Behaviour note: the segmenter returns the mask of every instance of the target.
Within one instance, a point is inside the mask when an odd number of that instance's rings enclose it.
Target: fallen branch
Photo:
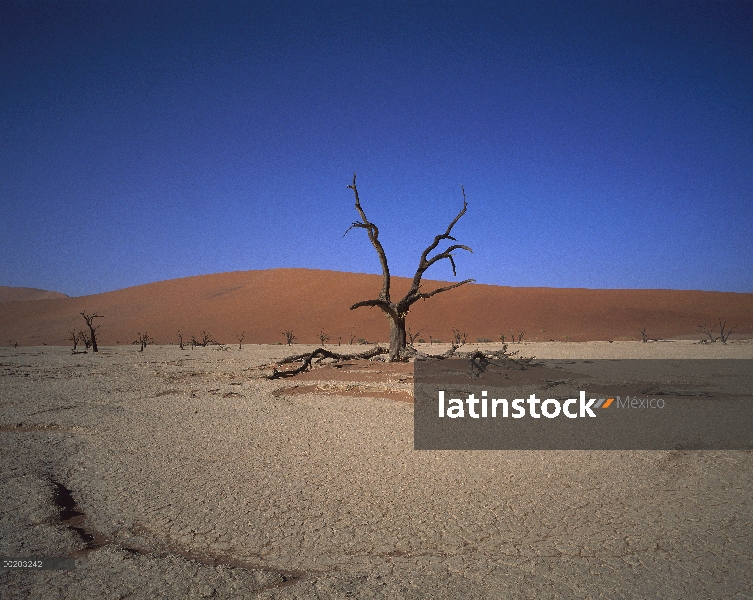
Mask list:
[[[350,354],[341,354],[333,352],[323,348],[318,348],[312,352],[290,356],[282,359],[276,363],[278,365],[289,364],[302,361],[301,365],[295,369],[288,371],[278,371],[276,367],[273,367],[272,374],[266,378],[273,379],[292,377],[309,369],[313,360],[318,359],[317,363],[326,358],[332,359],[336,361],[360,359],[369,359],[379,355],[388,354],[389,350],[376,345],[375,347],[365,352]]]
[[[272,380],[292,377],[308,370],[316,358],[317,363],[327,358],[336,361],[362,359],[370,359],[376,356],[388,354],[389,350],[378,345],[366,352],[350,354],[340,354],[320,347],[311,352],[289,356],[277,361],[272,368],[272,374],[265,378]],[[472,352],[460,353],[456,352],[460,345],[453,344],[446,352],[438,355],[427,354],[419,351],[412,347],[408,347],[400,353],[400,358],[406,361],[411,358],[429,360],[443,360],[447,358],[456,358],[467,359],[470,365],[483,372],[491,359],[511,361],[524,370],[534,358],[516,358],[518,351],[508,353],[506,344],[501,350],[483,352],[476,350]],[[286,371],[278,371],[276,366],[301,362],[301,365],[294,369]]]
[[[408,347],[400,356],[407,359],[410,358],[416,358],[426,360],[443,360],[447,358],[457,358],[466,359],[477,364],[493,364],[488,362],[490,360],[498,360],[509,361],[519,365],[521,369],[525,369],[535,357],[518,357],[519,351],[508,352],[506,343],[500,350],[492,351],[485,351],[477,350],[470,352],[457,352],[459,345],[454,344],[446,352],[436,355],[423,353],[412,347]]]

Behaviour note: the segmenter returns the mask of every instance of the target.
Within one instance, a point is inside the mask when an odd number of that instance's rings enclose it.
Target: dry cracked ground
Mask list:
[[[414,452],[410,370],[376,365],[373,376],[363,377],[364,365],[325,370],[304,379],[265,381],[261,366],[285,355],[287,347],[253,345],[245,348],[180,350],[176,347],[106,348],[98,354],[72,354],[69,348],[0,348],[0,481],[0,555],[7,557],[73,557],[74,570],[0,570],[1,598],[753,598],[753,452],[697,451],[645,452],[549,452]],[[527,345],[524,351],[542,357],[669,354],[753,358],[753,343],[712,348],[680,343],[660,349],[626,343]]]

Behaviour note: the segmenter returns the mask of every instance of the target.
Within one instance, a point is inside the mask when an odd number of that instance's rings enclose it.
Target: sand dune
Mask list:
[[[292,330],[300,343],[317,343],[320,330],[331,336],[329,343],[349,342],[351,335],[371,342],[388,340],[388,324],[379,309],[348,310],[353,302],[376,297],[381,286],[381,276],[301,269],[278,269],[205,275],[153,283],[95,295],[4,302],[0,311],[0,343],[66,345],[70,328],[82,329],[81,310],[105,315],[98,334],[103,345],[130,344],[144,330],[159,343],[177,343],[179,329],[188,339],[206,329],[220,343],[237,343],[236,334],[245,331],[244,343],[274,343],[283,341],[282,330]],[[453,326],[467,333],[470,341],[485,337],[498,342],[500,336],[525,331],[524,340],[541,341],[640,340],[640,330],[645,327],[650,337],[700,339],[699,323],[714,324],[720,316],[731,326],[737,326],[732,339],[753,337],[753,294],[666,290],[607,290],[509,287],[482,285],[467,285],[415,304],[407,321],[410,329],[424,339],[450,340]],[[393,278],[393,298],[407,291],[410,281],[405,278]],[[0,298],[12,299],[15,292],[24,298],[34,295],[12,291],[20,288],[0,288]],[[442,282],[425,281],[425,291],[440,286]]]
[[[37,300],[60,298],[66,298],[67,296],[59,292],[45,290],[34,288],[0,286],[0,302]]]

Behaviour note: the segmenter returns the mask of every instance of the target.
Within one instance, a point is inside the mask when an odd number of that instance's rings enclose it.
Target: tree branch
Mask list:
[[[361,217],[362,222],[354,222],[344,235],[353,228],[361,228],[366,229],[370,240],[378,255],[383,273],[383,285],[380,293],[379,298],[389,303],[390,301],[390,273],[385,252],[378,238],[379,232],[377,226],[369,221],[364,211],[361,207],[356,185],[356,175],[354,172],[353,183],[347,187],[353,190],[355,198],[355,207]]]
[[[291,356],[278,361],[277,365],[288,364],[295,362],[303,361],[303,364],[297,368],[289,371],[279,371],[273,367],[273,371],[271,375],[266,378],[271,379],[285,378],[294,376],[309,369],[314,358],[331,358],[337,361],[343,360],[364,359],[368,359],[375,356],[388,353],[388,350],[379,346],[375,347],[363,353],[347,354],[340,354],[327,350],[323,348],[319,348],[310,353]]]
[[[385,311],[389,311],[389,303],[381,299],[376,299],[372,300],[367,300],[358,302],[354,304],[349,308],[352,310],[365,306],[374,307],[378,307]]]
[[[459,244],[452,245],[441,253],[429,259],[428,255],[435,250],[441,241],[446,240],[457,241],[451,234],[452,229],[459,220],[467,211],[467,202],[463,186],[460,187],[463,195],[463,208],[449,225],[444,233],[435,236],[434,240],[424,251],[421,256],[411,287],[402,302],[407,302],[409,298],[416,297],[416,300],[422,297],[428,297],[418,293],[423,275],[428,268],[438,261],[444,259],[448,259],[452,265],[453,273],[456,277],[456,267],[452,253],[457,250],[466,250],[472,253],[472,249],[467,246]],[[451,289],[458,286],[454,286],[436,291],[432,294]],[[413,299],[410,303],[416,302]]]
[[[456,283],[451,285],[436,289],[431,292],[427,293],[419,293],[414,296],[410,300],[410,304],[412,304],[416,301],[420,299],[426,299],[431,297],[437,294],[459,287],[467,283],[472,283],[476,281],[473,279],[468,279],[461,282]]]
[[[467,246],[458,244],[449,247],[443,252],[437,255],[430,259],[426,262],[426,266],[422,269],[422,273],[426,270],[432,265],[436,262],[443,259],[449,259],[452,265],[453,275],[456,276],[456,269],[453,257],[452,252],[459,249],[462,249],[473,253],[472,249]]]

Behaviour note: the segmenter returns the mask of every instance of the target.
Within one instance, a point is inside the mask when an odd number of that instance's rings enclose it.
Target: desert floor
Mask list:
[[[412,366],[357,363],[296,378],[268,381],[263,366],[292,352],[287,346],[235,346],[224,349],[161,347],[105,347],[97,354],[75,354],[63,347],[0,348],[0,476],[1,482],[0,555],[7,557],[74,556],[76,569],[39,571],[0,570],[1,598],[655,598],[753,598],[753,453],[727,451],[589,451],[443,452],[413,451]],[[753,341],[706,345],[678,341],[653,343],[621,342],[514,344],[524,355],[549,358],[753,358]]]

